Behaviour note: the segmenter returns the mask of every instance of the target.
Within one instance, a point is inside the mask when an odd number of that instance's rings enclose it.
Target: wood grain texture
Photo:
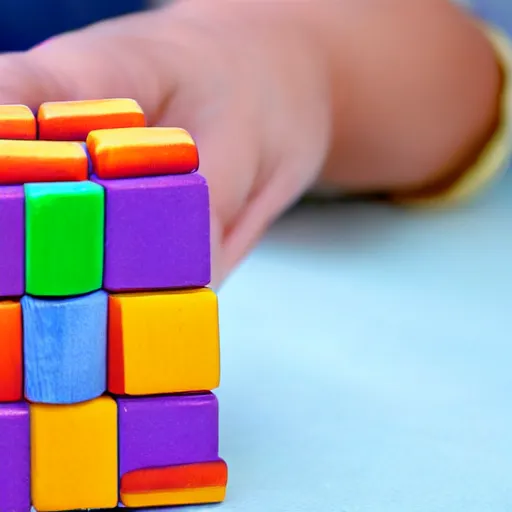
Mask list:
[[[94,172],[99,178],[106,179],[152,176],[189,173],[198,169],[199,163],[198,151],[194,141],[188,132],[180,128],[148,127],[144,128],[128,128],[113,130],[94,130],[87,136],[87,146],[93,162]]]
[[[28,106],[22,105],[0,105],[0,139],[32,140],[36,140],[37,129],[35,116]]]
[[[100,129],[112,129],[145,126],[145,117],[143,111],[136,101],[129,99],[114,98],[108,99],[74,101],[48,102],[41,104],[37,116],[39,139],[44,140],[69,141],[86,141],[89,132]]]
[[[55,404],[70,404],[92,399],[101,395],[106,389],[107,313],[108,296],[103,290],[91,294],[74,298],[55,300],[46,300],[25,296],[21,300],[23,312],[25,379],[25,397],[32,402]]]
[[[82,181],[87,179],[88,163],[87,156],[82,145],[78,142],[11,140],[0,140],[0,185],[19,185],[27,183],[74,181]]]
[[[19,402],[11,404],[0,404],[0,510],[12,512],[28,512],[30,508],[30,417],[28,404]]]
[[[117,405],[111,397],[101,397],[95,400],[73,405],[53,405],[31,404],[31,427],[32,499],[34,507],[39,511],[55,511],[94,508],[114,508],[118,503],[117,421]]]
[[[103,275],[104,233],[104,192],[102,187],[89,181],[79,182],[25,184],[26,203],[25,207],[26,227],[26,293],[37,296],[66,296],[84,294],[101,288]]]
[[[211,289],[197,289],[166,292],[111,295],[109,299],[109,391],[115,394],[137,395],[162,394],[211,390],[218,387],[220,379],[220,353],[217,296]]]
[[[21,400],[23,396],[23,392],[22,329],[22,315],[21,306],[19,302],[8,301],[0,302],[0,402],[13,402]]]

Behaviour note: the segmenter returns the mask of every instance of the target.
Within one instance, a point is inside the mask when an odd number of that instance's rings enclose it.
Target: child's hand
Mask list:
[[[366,190],[422,184],[452,158],[460,159],[487,134],[494,117],[499,76],[491,52],[462,15],[442,1],[411,2],[407,0],[335,2],[328,1],[290,2],[198,0],[181,2],[169,8],[107,22],[53,39],[27,53],[0,57],[0,103],[24,103],[36,108],[43,101],[125,97],[135,98],[147,114],[149,125],[182,126],[194,136],[200,152],[200,171],[209,180],[213,212],[214,281],[216,285],[237,264],[273,220],[323,174],[332,183],[351,189]]]
[[[19,102],[35,107],[44,101],[115,97],[129,97],[137,100],[147,115],[149,125],[182,126],[192,134],[198,145],[200,156],[200,171],[209,180],[213,213],[214,280],[217,284],[246,252],[273,219],[313,181],[321,168],[327,145],[326,85],[310,48],[294,34],[265,33],[258,28],[249,33],[219,13],[180,6],[115,20],[50,40],[26,54],[4,56],[0,58],[0,103]],[[285,37],[284,46],[275,44],[280,37]]]

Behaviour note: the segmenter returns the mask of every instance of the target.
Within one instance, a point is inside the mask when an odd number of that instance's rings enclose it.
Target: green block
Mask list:
[[[104,235],[104,189],[99,185],[89,181],[81,182],[37,183],[25,185],[26,216],[26,293],[37,296],[64,296],[85,294],[101,288],[103,275]]]

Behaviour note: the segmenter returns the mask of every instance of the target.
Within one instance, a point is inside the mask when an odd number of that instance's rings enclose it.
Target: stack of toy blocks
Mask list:
[[[225,496],[228,469],[218,453],[218,402],[213,392],[220,380],[218,311],[216,294],[207,287],[210,281],[210,223],[208,186],[198,170],[198,151],[189,133],[177,128],[146,127],[144,113],[135,101],[124,99],[44,103],[35,114],[25,106],[0,106],[0,512],[48,511],[125,507],[146,507],[221,502]]]

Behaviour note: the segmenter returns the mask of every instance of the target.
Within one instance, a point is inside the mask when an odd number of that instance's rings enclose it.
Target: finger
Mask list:
[[[207,180],[210,192],[212,231],[212,251],[213,287],[219,287],[226,275],[224,268],[226,256],[225,243],[227,235],[243,214],[258,177],[259,147],[255,141],[238,120],[238,116],[234,119],[230,116],[222,116],[213,123],[203,119],[191,128],[199,150],[200,160],[200,172]]]
[[[28,52],[4,54],[0,58],[0,103],[22,103],[36,109],[44,101],[55,101],[123,97],[132,98],[138,101],[148,117],[148,121],[152,124],[156,121],[169,98],[175,85],[168,70],[170,64],[174,64],[172,55],[154,40],[163,22],[155,11],[106,22],[54,38]],[[152,35],[148,35],[148,27],[152,27]],[[173,73],[176,78],[180,73]]]

